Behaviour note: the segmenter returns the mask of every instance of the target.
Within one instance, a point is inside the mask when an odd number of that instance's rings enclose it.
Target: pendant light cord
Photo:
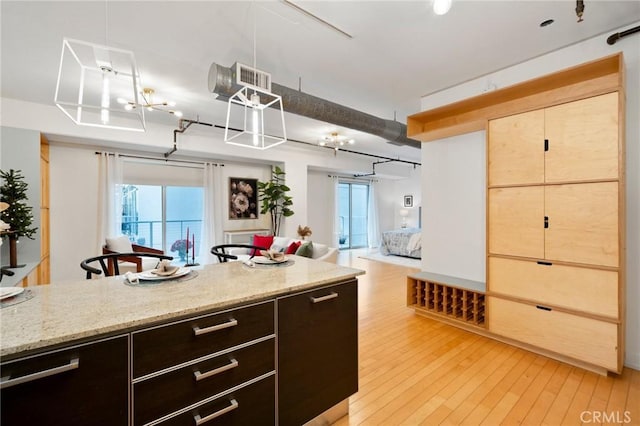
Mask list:
[[[257,86],[257,56],[256,51],[257,51],[256,47],[257,41],[256,33],[257,21],[257,10],[255,6],[255,2],[252,3],[253,13],[253,58],[254,80],[254,86]],[[257,94],[256,90],[254,88],[254,94]]]
[[[108,46],[108,0],[105,0],[105,46]]]

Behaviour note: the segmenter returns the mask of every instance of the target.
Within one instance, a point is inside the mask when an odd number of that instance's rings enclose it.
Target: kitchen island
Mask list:
[[[65,424],[202,424],[215,418],[218,424],[302,424],[357,391],[357,276],[365,272],[292,255],[292,265],[251,268],[239,262],[210,265],[194,269],[196,277],[147,285],[127,285],[122,276],[91,280],[81,280],[31,288],[33,299],[0,310],[2,373],[2,424],[13,424],[12,412],[24,425],[46,419],[51,424],[61,419]]]

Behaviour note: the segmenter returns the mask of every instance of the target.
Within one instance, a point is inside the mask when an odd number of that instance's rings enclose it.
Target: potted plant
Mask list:
[[[26,237],[33,240],[38,227],[32,227],[33,221],[32,207],[25,204],[28,200],[27,193],[28,186],[20,170],[15,170],[11,169],[7,172],[0,170],[0,175],[3,179],[4,183],[0,188],[0,201],[7,203],[8,207],[1,212],[0,219],[9,225],[9,229],[4,231],[3,236],[7,236],[9,240],[10,256],[10,268],[25,266],[17,264],[17,243],[20,237]]]
[[[170,251],[174,252],[177,251],[181,262],[187,260],[187,254],[189,250],[193,247],[193,243],[185,239],[178,239],[171,245]]]
[[[273,166],[271,180],[264,182],[258,182],[259,201],[261,204],[260,214],[265,214],[269,211],[271,218],[271,231],[274,236],[279,236],[282,219],[284,217],[291,217],[294,213],[290,207],[293,203],[291,197],[286,194],[290,189],[284,182],[285,172],[277,166]]]

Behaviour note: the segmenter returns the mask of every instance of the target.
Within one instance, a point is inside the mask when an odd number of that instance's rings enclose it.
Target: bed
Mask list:
[[[393,230],[383,232],[382,235],[380,249],[380,253],[384,255],[395,255],[421,259],[421,228],[403,228],[403,229]]]

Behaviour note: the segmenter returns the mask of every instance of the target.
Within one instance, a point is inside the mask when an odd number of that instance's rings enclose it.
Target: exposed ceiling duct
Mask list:
[[[420,149],[422,143],[406,137],[406,125],[396,121],[384,119],[307,94],[301,91],[282,86],[271,82],[271,92],[282,97],[284,111],[325,122],[371,134],[382,138],[395,145],[405,145]],[[235,65],[230,68],[213,63],[210,68],[208,78],[208,86],[210,91],[218,95],[220,100],[226,100],[237,92],[242,86],[236,85]]]

